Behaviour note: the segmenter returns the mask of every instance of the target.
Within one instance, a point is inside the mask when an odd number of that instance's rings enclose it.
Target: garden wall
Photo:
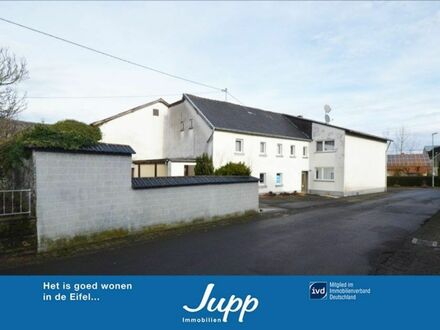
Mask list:
[[[256,178],[248,177],[194,177],[131,179],[131,155],[113,154],[74,153],[33,150],[33,156],[35,171],[36,207],[38,240],[39,250],[44,250],[54,240],[92,234],[114,229],[136,230],[153,225],[186,222],[201,218],[208,218],[240,214],[250,210],[258,210],[258,182]]]

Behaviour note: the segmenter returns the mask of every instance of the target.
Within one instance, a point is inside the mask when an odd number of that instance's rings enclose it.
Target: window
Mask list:
[[[266,143],[264,142],[260,142],[260,154],[266,154]]]
[[[323,141],[317,141],[316,144],[316,151],[319,152],[323,151]]]
[[[183,131],[184,131],[184,121],[181,121],[180,124],[180,130]]]
[[[308,148],[309,147],[305,146],[303,148],[303,157],[306,158],[308,157]]]
[[[189,129],[193,129],[193,119],[189,119]]]
[[[282,173],[276,173],[276,180],[275,185],[278,186],[282,186],[283,180],[282,181],[283,177],[282,179]]]
[[[330,151],[334,151],[335,149],[335,141],[333,140],[327,140],[323,141],[317,141],[316,144],[316,150],[317,152]]]
[[[283,145],[281,144],[277,144],[277,154],[278,156],[282,156],[283,152]]]
[[[243,140],[241,139],[236,139],[235,144],[235,151],[238,153],[243,153]]]
[[[153,109],[153,116],[159,116],[159,110],[157,109]]]
[[[260,185],[266,185],[266,173],[260,173],[259,178]]]
[[[290,148],[290,156],[295,157],[295,145],[291,145]]]
[[[333,140],[329,140],[324,142],[324,150],[327,151],[331,151],[335,150],[335,141]]]
[[[315,178],[316,180],[329,181],[334,181],[334,168],[332,167],[320,167],[315,169]]]

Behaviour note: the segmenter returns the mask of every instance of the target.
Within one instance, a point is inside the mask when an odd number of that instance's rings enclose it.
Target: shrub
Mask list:
[[[431,176],[388,176],[387,179],[387,186],[392,187],[392,186],[415,187],[431,186],[432,178]],[[438,175],[436,178],[435,176],[435,186],[438,187],[440,182]]]
[[[215,175],[224,176],[248,176],[252,173],[250,169],[245,163],[241,162],[237,163],[229,162],[227,164],[215,170]]]
[[[194,170],[195,175],[213,175],[214,173],[214,169],[212,159],[213,158],[207,155],[209,154],[203,153],[202,155],[196,158],[196,164]]]
[[[4,175],[10,171],[22,165],[23,160],[30,157],[31,153],[28,147],[57,148],[67,150],[75,150],[80,148],[98,143],[102,136],[99,128],[90,126],[84,123],[72,120],[65,120],[52,125],[38,124],[30,128],[24,130],[18,133],[4,143],[0,145],[0,172]]]

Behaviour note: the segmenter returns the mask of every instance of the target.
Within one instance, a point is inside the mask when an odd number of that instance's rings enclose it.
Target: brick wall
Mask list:
[[[241,213],[258,208],[258,183],[221,184],[159,188],[133,190],[131,186],[131,156],[49,152],[35,150],[33,154],[35,173],[37,230],[40,251],[45,249],[48,240],[52,240],[90,234],[113,229],[135,230],[156,224],[169,224],[181,221],[189,221],[199,218],[207,218]]]

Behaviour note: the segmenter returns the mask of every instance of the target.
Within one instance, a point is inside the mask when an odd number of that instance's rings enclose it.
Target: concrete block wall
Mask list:
[[[39,249],[44,251],[48,242],[63,238],[71,238],[78,235],[86,235],[114,229],[135,230],[157,224],[170,224],[182,221],[191,221],[198,218],[208,218],[243,213],[249,210],[258,210],[258,183],[221,184],[143,189],[134,191],[131,187],[131,156],[70,153],[39,151],[33,150],[35,172],[37,229]]]

